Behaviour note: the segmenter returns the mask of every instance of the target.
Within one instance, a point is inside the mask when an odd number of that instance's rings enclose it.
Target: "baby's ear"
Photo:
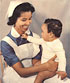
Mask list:
[[[50,31],[49,36],[50,34],[50,38],[53,38],[55,36],[52,31],[51,33]]]

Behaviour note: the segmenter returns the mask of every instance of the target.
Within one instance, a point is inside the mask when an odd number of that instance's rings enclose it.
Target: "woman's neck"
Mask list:
[[[22,31],[18,28],[14,27],[17,32],[21,35],[24,33],[26,33]]]

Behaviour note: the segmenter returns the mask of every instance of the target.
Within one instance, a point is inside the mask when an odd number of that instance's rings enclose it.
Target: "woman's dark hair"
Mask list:
[[[53,32],[53,33],[56,37],[60,37],[62,30],[62,24],[60,20],[56,19],[46,19],[44,23],[46,24],[48,29],[48,34],[49,32]]]
[[[26,12],[31,11],[33,13],[35,10],[36,9],[32,6],[33,5],[27,2],[26,2],[24,3],[23,3],[17,6],[14,10],[12,16],[8,18],[8,20],[7,24],[10,25],[14,25],[15,24],[18,17],[20,17],[20,16],[22,12]]]

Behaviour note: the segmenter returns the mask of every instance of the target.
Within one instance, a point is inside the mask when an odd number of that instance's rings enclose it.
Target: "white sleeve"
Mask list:
[[[65,52],[63,48],[61,51],[56,52],[56,54],[59,60],[58,69],[58,71],[66,71],[66,61]]]
[[[42,44],[43,41],[42,38],[38,38],[30,36],[28,36],[27,40],[31,42],[39,45]]]

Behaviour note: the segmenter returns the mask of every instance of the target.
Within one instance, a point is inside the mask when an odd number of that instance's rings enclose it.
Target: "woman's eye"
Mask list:
[[[22,21],[26,21],[26,19],[22,19]]]
[[[28,19],[31,20],[33,18]]]

